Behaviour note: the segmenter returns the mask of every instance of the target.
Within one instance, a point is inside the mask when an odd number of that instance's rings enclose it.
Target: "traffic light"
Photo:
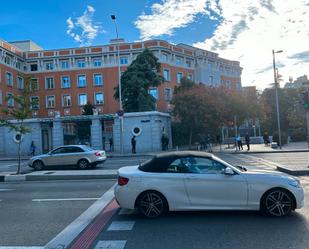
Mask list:
[[[303,92],[302,95],[302,103],[304,107],[305,110],[308,110],[309,108],[309,91],[305,91],[307,92]]]

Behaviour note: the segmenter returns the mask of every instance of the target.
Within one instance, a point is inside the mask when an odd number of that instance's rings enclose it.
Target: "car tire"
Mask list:
[[[44,167],[44,165],[42,161],[38,160],[33,162],[33,166],[34,170],[39,171],[43,169]]]
[[[139,196],[139,197],[137,201],[137,206],[139,211],[141,215],[147,218],[156,218],[160,216],[165,213],[168,209],[168,205],[166,200],[164,196],[158,192],[154,191],[148,191],[143,193]]]
[[[295,199],[294,199],[292,194],[286,190],[279,188],[275,188],[265,193],[262,199],[261,206],[261,210],[265,215],[269,216],[278,217],[282,217],[288,215],[291,211],[295,209]]]
[[[87,169],[89,167],[89,163],[86,159],[83,159],[79,160],[77,165],[78,169]]]

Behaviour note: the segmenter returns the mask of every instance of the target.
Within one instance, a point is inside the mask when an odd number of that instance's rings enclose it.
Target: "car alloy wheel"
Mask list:
[[[274,190],[270,192],[269,192],[265,198],[264,208],[267,213],[268,214],[274,216],[280,217],[285,216],[291,212],[293,207],[293,201],[291,196],[292,195],[287,192],[283,190]]]
[[[87,168],[89,164],[87,160],[83,159],[79,161],[78,164],[78,168],[81,169],[86,169]]]
[[[33,168],[38,171],[42,170],[44,166],[42,162],[40,161],[35,161],[33,164]]]
[[[139,199],[138,205],[140,213],[144,216],[148,218],[155,218],[160,216],[165,212],[166,208],[166,202],[164,198],[163,198],[161,194],[154,192],[147,192],[143,194],[142,195]]]

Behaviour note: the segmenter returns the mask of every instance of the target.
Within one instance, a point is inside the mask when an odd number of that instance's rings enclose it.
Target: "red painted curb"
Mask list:
[[[101,212],[95,219],[82,233],[69,249],[88,249],[93,243],[99,234],[114,214],[115,214],[119,207],[119,206],[114,198]]]

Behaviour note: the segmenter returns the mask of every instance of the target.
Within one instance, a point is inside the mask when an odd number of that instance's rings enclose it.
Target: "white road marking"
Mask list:
[[[135,223],[135,221],[113,221],[108,228],[107,231],[128,231],[132,230]]]
[[[0,189],[0,192],[11,191],[15,190],[13,189]],[[1,248],[1,247],[0,246],[0,248]]]
[[[76,219],[70,224],[66,228],[47,244],[44,248],[47,249],[57,248],[59,246],[63,246],[64,249],[69,246],[72,242],[97,216],[112,200],[114,197],[114,190],[116,183],[111,188],[102,195],[100,199],[93,204],[84,212]]]
[[[37,202],[43,202],[58,201],[82,201],[97,200],[101,198],[58,198],[56,199],[32,199],[32,201]]]
[[[102,241],[98,241],[97,246],[96,244],[95,249],[122,249],[124,248],[126,244],[126,240],[104,240]]]

